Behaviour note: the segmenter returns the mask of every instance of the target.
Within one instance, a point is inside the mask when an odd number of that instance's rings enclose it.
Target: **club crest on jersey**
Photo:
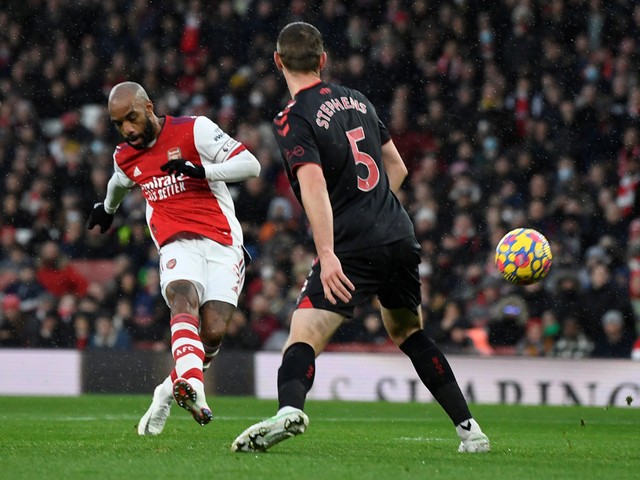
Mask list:
[[[183,159],[181,149],[178,147],[173,147],[167,151],[167,155],[169,160]]]
[[[172,269],[176,266],[177,262],[176,259],[169,259],[171,260],[167,261],[166,266],[167,269]]]
[[[290,161],[294,157],[301,157],[304,155],[305,151],[303,147],[299,145],[297,145],[291,150],[285,149],[285,156],[288,161]]]

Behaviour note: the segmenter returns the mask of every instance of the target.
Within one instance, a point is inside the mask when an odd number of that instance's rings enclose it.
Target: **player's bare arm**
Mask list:
[[[397,193],[408,173],[408,171],[393,141],[391,140],[382,145],[382,154],[383,164],[388,177],[391,190],[395,193]]]
[[[298,168],[297,177],[300,185],[302,201],[304,208],[310,223],[317,252],[321,267],[321,279],[325,296],[333,305],[337,303],[336,297],[343,302],[348,302],[351,298],[351,292],[356,288],[342,270],[341,264],[334,251],[333,215],[325,180],[320,167],[314,164],[307,164]]]

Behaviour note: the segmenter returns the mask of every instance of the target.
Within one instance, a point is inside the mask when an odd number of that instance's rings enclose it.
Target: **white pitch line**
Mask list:
[[[378,418],[330,417],[314,417],[316,422],[342,423],[354,423],[358,422],[375,423],[404,423],[427,422],[441,422],[442,419],[435,420],[426,418],[396,418],[382,417]],[[77,421],[81,422],[102,421],[139,420],[144,413],[142,412],[138,415],[125,414],[119,415],[89,416],[84,415],[74,416],[62,416],[42,417],[38,421]],[[214,421],[261,421],[264,417],[248,416],[219,416],[214,413]],[[32,416],[27,414],[18,414],[14,415],[0,415],[0,420],[15,420],[19,418],[32,418]],[[187,420],[192,421],[192,417],[186,416],[182,417],[178,411],[178,415],[169,417],[172,419]]]
[[[451,438],[428,437],[398,437],[391,440],[403,441],[418,442],[450,442]]]

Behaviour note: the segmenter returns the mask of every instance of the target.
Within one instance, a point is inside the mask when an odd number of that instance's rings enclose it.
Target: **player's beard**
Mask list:
[[[146,120],[145,127],[142,133],[134,138],[127,138],[126,140],[129,145],[135,149],[140,150],[144,149],[155,139],[153,125],[150,116],[145,116]],[[132,144],[131,141],[135,141],[139,138],[142,138],[143,141],[138,145]]]

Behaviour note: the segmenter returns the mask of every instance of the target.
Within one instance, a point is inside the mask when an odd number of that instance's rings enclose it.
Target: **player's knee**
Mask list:
[[[396,316],[390,317],[392,316],[383,317],[384,324],[389,336],[395,345],[399,346],[410,336],[417,331],[421,330],[419,318],[417,315],[405,315],[401,317]]]
[[[200,336],[202,343],[206,346],[210,348],[214,348],[220,346],[222,342],[225,332],[225,328],[224,324],[220,325],[204,324],[204,321],[201,327],[200,332]]]
[[[215,320],[209,319],[207,322],[203,319],[201,323],[200,332],[200,337],[203,344],[209,347],[216,347],[221,344],[226,330],[226,322],[219,320]]]
[[[180,280],[171,282],[167,287],[166,292],[168,302],[173,314],[182,313],[189,313],[197,316],[198,308],[198,295],[194,286],[191,282]]]

